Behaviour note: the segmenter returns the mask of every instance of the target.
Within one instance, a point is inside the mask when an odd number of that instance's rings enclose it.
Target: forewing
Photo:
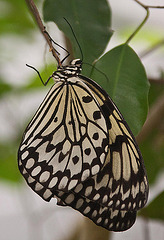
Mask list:
[[[19,149],[18,156],[19,162],[29,175],[42,185],[50,189],[57,190],[69,190],[76,186],[79,182],[84,181],[88,178],[98,173],[105,161],[107,155],[109,144],[108,133],[105,119],[103,115],[96,99],[88,87],[76,77],[66,83],[58,82],[53,86],[49,92],[33,118],[27,127],[24,134],[22,142]]]

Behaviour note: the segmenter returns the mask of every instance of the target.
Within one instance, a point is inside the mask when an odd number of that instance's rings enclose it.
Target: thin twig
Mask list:
[[[127,45],[131,40],[139,31],[143,26],[147,20],[149,16],[150,12],[148,8],[147,7],[146,12],[147,12],[145,17],[143,21],[141,23],[131,35],[127,40],[126,43]]]
[[[156,43],[152,46],[146,50],[141,53],[140,56],[142,58],[146,56],[156,50],[162,46],[164,46],[164,39],[161,40],[157,43]]]
[[[35,19],[38,26],[41,31],[41,32],[46,40],[50,48],[50,50],[58,63],[59,66],[61,66],[61,62],[56,50],[55,49],[52,44],[52,42],[48,35],[47,35],[45,30],[45,26],[44,26],[42,21],[38,10],[36,6],[33,1],[34,0],[26,0],[26,2],[31,12],[34,17],[34,19]]]
[[[156,9],[154,8],[163,9],[164,7],[164,6],[152,6],[146,5],[137,0],[133,0],[146,10],[146,15],[144,19],[134,32],[132,33],[125,43],[128,44],[131,40],[139,31],[143,26],[149,17],[150,13],[149,9],[152,8]]]
[[[148,79],[150,83],[151,85],[151,83],[159,85],[160,83],[160,85],[163,84],[164,86],[164,78],[160,77],[162,78],[148,78]]]
[[[155,104],[150,110],[146,121],[140,133],[137,137],[137,142],[141,143],[148,135],[152,130],[155,126],[157,126],[163,117],[164,115],[164,95],[160,96],[158,100]],[[139,31],[149,17],[149,10],[150,8],[154,8],[163,9],[164,7],[164,6],[156,6],[146,5],[142,3],[138,0],[133,0],[146,10],[147,13],[145,18],[143,21],[130,37],[127,41],[128,42],[133,38],[135,34]],[[157,46],[156,46],[151,50],[149,49],[146,54],[147,54],[157,48]],[[163,44],[163,41],[161,41],[160,45]],[[159,48],[159,43],[158,46]]]
[[[137,0],[133,0],[144,8],[146,9],[149,8],[154,8],[163,9],[164,7],[164,6],[156,6],[146,5]]]

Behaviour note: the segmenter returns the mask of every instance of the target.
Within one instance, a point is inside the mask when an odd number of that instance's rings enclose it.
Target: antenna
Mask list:
[[[67,49],[66,49],[59,44],[54,41],[46,30],[44,30],[44,33],[47,34],[51,42],[52,42],[56,45],[62,49],[66,52],[67,52],[67,54],[61,62],[62,64],[65,60],[70,54]],[[79,43],[75,34],[71,25],[66,18],[63,17],[65,21],[66,21],[70,28],[73,35],[78,46],[79,47],[82,59],[81,59],[83,62],[83,55],[81,47]],[[45,81],[47,82],[44,82],[38,70],[34,67],[28,64],[26,64],[26,66],[33,69],[38,75],[40,79],[44,86],[46,86],[50,79],[52,78],[53,74]],[[61,54],[55,49],[56,53],[59,55]]]
[[[53,76],[53,74],[45,81],[47,82],[44,82],[41,76],[39,71],[34,67],[28,64],[25,65],[30,68],[31,68],[35,71],[36,71],[43,85],[46,86],[49,81]]]
[[[79,47],[82,59],[81,59],[83,63],[83,55],[81,47],[78,41],[74,31],[73,30],[72,26],[71,25],[68,20],[64,17],[63,17],[65,21],[66,21],[70,28],[73,35],[78,46]],[[65,59],[64,58],[64,60],[65,60]],[[63,63],[63,60],[62,61]]]

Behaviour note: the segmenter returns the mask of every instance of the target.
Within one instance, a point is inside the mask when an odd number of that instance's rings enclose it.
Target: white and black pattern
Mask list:
[[[79,211],[97,224],[109,230],[118,231],[123,231],[129,228],[134,224],[136,216],[136,212],[146,204],[148,196],[148,183],[142,157],[133,135],[121,114],[106,92],[96,83],[90,79],[80,75],[81,67],[81,61],[77,59],[72,61],[69,66],[59,67],[57,71],[52,74],[56,82],[52,87],[26,129],[18,152],[18,162],[20,171],[25,178],[30,187],[46,201],[50,201],[51,198],[56,197],[58,201],[58,205],[70,206]]]

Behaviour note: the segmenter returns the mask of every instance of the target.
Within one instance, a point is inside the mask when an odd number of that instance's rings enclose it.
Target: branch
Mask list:
[[[146,11],[147,11],[146,15],[144,19],[134,32],[133,32],[129,38],[127,39],[126,44],[128,44],[131,40],[139,31],[143,26],[147,20],[149,16],[150,12],[148,8]]]
[[[164,7],[164,6],[156,6],[146,5],[137,0],[134,0],[134,1],[144,8],[146,9],[150,8],[154,8],[163,9]]]
[[[161,84],[159,85],[164,84],[164,78],[162,77],[160,78],[148,78],[148,79],[150,83],[151,85],[151,83],[156,84]]]
[[[146,5],[137,0],[133,0],[146,10],[146,15],[144,19],[134,32],[132,33],[125,43],[128,44],[131,40],[139,31],[143,26],[148,19],[150,14],[149,8],[150,10],[150,8],[154,8],[163,9],[164,7],[164,6],[152,6]]]
[[[137,142],[140,143],[147,137],[152,130],[153,129],[161,123],[162,120],[163,122],[164,116],[164,95],[162,94],[151,108],[148,114],[148,116],[146,122],[145,122],[141,131],[137,137]]]
[[[58,63],[59,66],[61,66],[61,62],[56,50],[55,49],[52,44],[52,42],[48,35],[47,34],[45,30],[46,29],[45,26],[44,26],[42,21],[38,10],[36,6],[33,1],[34,0],[26,0],[26,2],[36,22],[40,30],[47,42],[50,48],[50,50]]]

